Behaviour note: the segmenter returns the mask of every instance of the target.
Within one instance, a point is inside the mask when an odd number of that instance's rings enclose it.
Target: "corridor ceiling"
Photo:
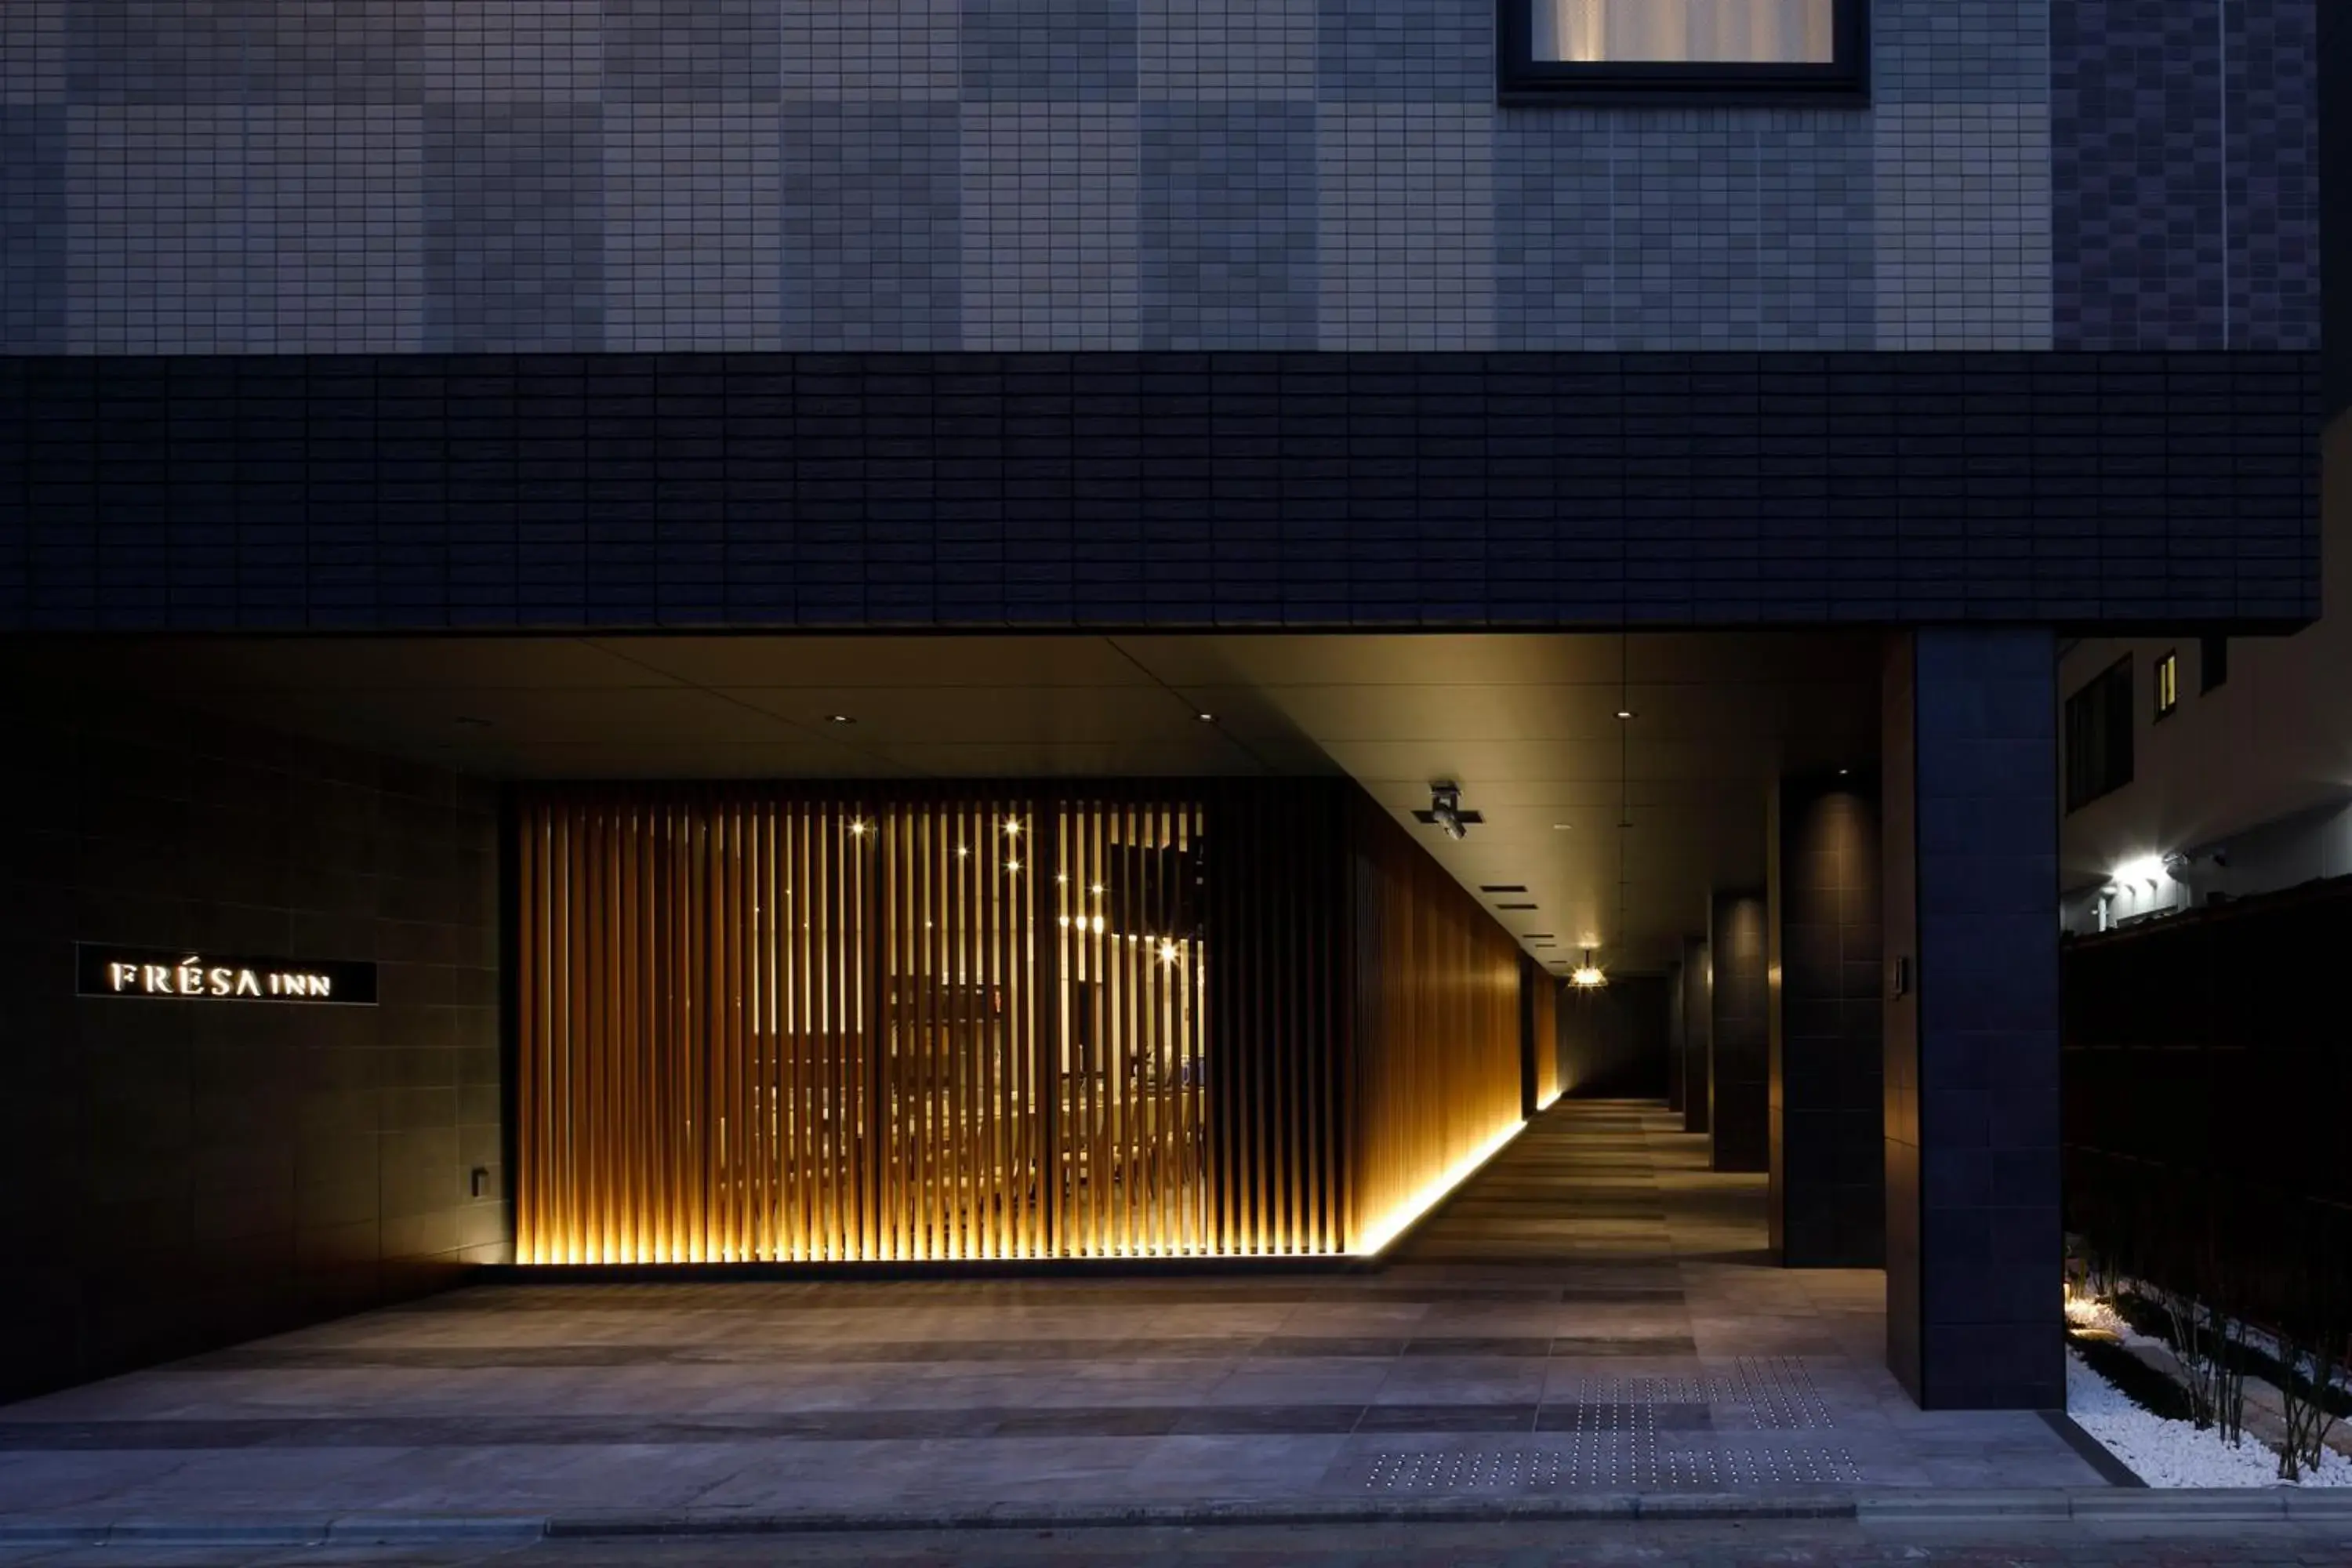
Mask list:
[[[0,661],[12,683],[122,690],[413,760],[501,778],[1135,776],[1346,773],[1358,780],[1545,962],[1564,972],[1588,942],[1619,971],[1655,970],[1702,924],[1708,889],[1762,885],[1768,790],[1781,773],[1874,765],[1879,717],[1876,640],[1864,634],[1503,634],[1462,635],[630,636],[593,637],[121,639],[9,644]],[[1463,806],[1485,816],[1459,844],[1411,819],[1438,780],[1460,784]]]

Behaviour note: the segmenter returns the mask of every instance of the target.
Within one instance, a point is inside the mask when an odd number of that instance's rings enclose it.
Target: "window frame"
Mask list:
[[[2207,695],[2225,686],[2229,678],[2229,638],[2225,636],[2201,637],[2200,641],[2200,697]]]
[[[2091,677],[2063,700],[2061,717],[2061,747],[2064,813],[2071,815],[2133,783],[2136,768],[2134,732],[2137,722],[2130,655],[2126,654]]]
[[[1533,10],[1537,0],[1497,0],[1498,101],[1507,106],[1554,103],[1601,104],[1865,105],[1870,101],[1870,0],[1833,0],[1833,58],[1830,63],[1673,62],[1538,62],[1532,58]]]

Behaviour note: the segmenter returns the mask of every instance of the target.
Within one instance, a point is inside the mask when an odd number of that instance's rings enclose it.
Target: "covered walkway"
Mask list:
[[[160,1517],[394,1512],[729,1517],[951,1510],[999,1503],[1105,1506],[1470,1494],[2099,1485],[2099,1477],[2034,1415],[1921,1415],[1881,1366],[1878,1275],[1777,1270],[1764,1256],[1762,1179],[1706,1173],[1703,1145],[1648,1103],[1560,1101],[1376,1268],[1332,1275],[476,1288],[0,1410],[0,1516]]]

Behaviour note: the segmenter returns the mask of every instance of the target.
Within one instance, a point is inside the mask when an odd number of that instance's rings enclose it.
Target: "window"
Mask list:
[[[1592,101],[1696,98],[1751,102],[1860,101],[1867,94],[1867,0],[1498,0],[1503,101],[1521,103],[1562,98]]]
[[[2227,683],[2229,672],[2229,639],[2225,637],[2209,637],[2200,639],[2200,697]]]
[[[2179,700],[2178,659],[2176,651],[2168,650],[2157,661],[2155,668],[2155,718],[2160,721],[2175,711]]]
[[[2066,810],[2074,811],[2129,783],[2133,773],[2133,716],[2130,668],[2128,657],[2102,672],[2067,700],[2063,714]]]

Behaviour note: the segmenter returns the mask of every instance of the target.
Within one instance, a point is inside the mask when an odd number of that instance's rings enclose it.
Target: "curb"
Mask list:
[[[1064,1507],[1005,1504],[954,1509],[758,1514],[712,1510],[660,1516],[590,1514],[556,1517],[547,1522],[550,1538],[1050,1529],[1080,1529],[1435,1522],[1563,1522],[1583,1521],[1851,1519],[1856,1510],[1853,1498],[1835,1494],[1747,1495],[1593,1493],[1553,1499],[1456,1499],[1182,1503]]]
[[[2352,1528],[2352,1488],[2308,1491],[2283,1487],[2272,1489],[2127,1489],[1956,1491],[1866,1494],[1857,1500],[1856,1517],[1864,1523],[2055,1521],[2115,1524],[2140,1522],[2337,1522]]]
[[[0,1547],[280,1547],[323,1545],[409,1545],[439,1542],[520,1542],[544,1539],[549,1521],[541,1517],[506,1516],[355,1516],[311,1519],[215,1518],[101,1521],[0,1519]]]
[[[699,1510],[559,1515],[372,1515],[154,1520],[0,1519],[0,1547],[405,1545],[532,1542],[539,1540],[946,1531],[1374,1524],[1637,1522],[1849,1520],[1866,1525],[2273,1523],[2352,1527],[2352,1488],[2305,1492],[2283,1488],[2200,1490],[2046,1489],[1716,1494],[1599,1493],[1548,1498],[1461,1498],[1180,1502],[1086,1506],[988,1504],[957,1507],[760,1513]]]

